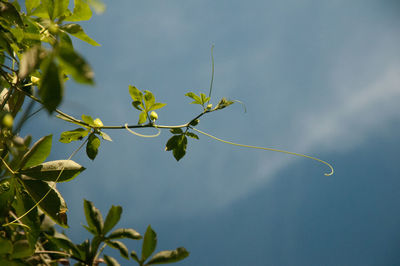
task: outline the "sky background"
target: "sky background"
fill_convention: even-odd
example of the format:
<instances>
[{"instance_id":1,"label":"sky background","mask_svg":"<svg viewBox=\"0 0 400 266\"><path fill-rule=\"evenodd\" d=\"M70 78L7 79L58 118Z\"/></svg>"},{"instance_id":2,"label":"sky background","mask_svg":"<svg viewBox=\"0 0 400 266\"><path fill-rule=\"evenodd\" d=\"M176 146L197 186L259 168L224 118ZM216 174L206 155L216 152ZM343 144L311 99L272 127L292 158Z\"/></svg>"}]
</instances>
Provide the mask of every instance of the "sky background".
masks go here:
<instances>
[{"instance_id":1,"label":"sky background","mask_svg":"<svg viewBox=\"0 0 400 266\"><path fill-rule=\"evenodd\" d=\"M184 246L191 252L190 257L176 265L400 265L400 172L399 168L400 92L400 2L395 0L313 1L309 0L229 1L148 0L144 1L106 1L107 12L83 24L87 33L103 46L93 47L77 41L75 46L91 63L96 75L96 87L80 86L72 82L68 84L62 110L77 117L83 114L101 118L105 125L136 124L139 112L132 107L128 84L153 91L158 101L167 103L166 107L158 111L160 124L175 125L187 122L202 110L183 95L190 91L208 93L211 75L210 49L214 43L215 75L212 101L215 105L221 97L243 101L247 108L247 113L239 103L202 118L197 128L224 139L245 144L283 149L315 156L331 163L337 172L331 177L323 176L330 169L315 161L283 154L235 147L221 143L200 135L200 141L189 139L187 155L178 163L164 147L171 134L165 130L159 138L145 139L134 136L124 130L106 131L113 139L112 143L102 143L99 154L92 163L83 152L73 159L88 169L71 182L58 185L68 204L70 229L66 233L75 241L82 241L89 236L80 225L86 223L83 214L83 198L93 201L105 215L111 205L123 205L124 211L119 225L134 228L143 234L149 223L158 232L159 250ZM67 158L78 145L57 143L60 133L76 127L43 114L40 119L32 120L25 129L37 138L54 132L53 150L49 159ZM127 242L129 249L138 249L137 243ZM121 265L129 264L121 258Z\"/></svg>"}]
</instances>

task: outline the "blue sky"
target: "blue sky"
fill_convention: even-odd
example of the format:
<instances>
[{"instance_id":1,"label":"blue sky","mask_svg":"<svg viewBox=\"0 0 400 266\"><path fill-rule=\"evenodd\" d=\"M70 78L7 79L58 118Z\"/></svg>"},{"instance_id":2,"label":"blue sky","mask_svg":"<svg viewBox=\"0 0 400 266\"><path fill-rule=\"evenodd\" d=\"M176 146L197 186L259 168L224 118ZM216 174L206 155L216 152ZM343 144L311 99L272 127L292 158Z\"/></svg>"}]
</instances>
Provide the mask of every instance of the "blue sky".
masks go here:
<instances>
[{"instance_id":1,"label":"blue sky","mask_svg":"<svg viewBox=\"0 0 400 266\"><path fill-rule=\"evenodd\" d=\"M224 139L246 144L283 149L316 156L333 164L337 173L331 177L324 177L327 167L314 161L282 154L234 147L200 136L200 141L189 140L187 155L178 163L163 148L171 133L164 131L158 139L142 139L123 131L109 131L114 143L104 143L96 160L92 163L83 154L74 158L88 169L72 182L58 186L68 202L70 212L71 238L83 241L80 223L84 223L82 207L82 198L90 199L105 213L112 204L125 207L120 225L133 227L142 232L151 223L159 235L160 250L184 246L191 252L190 257L178 265L398 265L400 241L400 175L397 167L399 159L400 41L400 4L396 1L307 1L218 1L149 0L108 2L106 12L84 24L87 33L103 46L94 48L76 41L76 47L91 63L96 72L96 87L84 87L70 83L61 109L76 116L85 114L101 118L105 125L136 124L138 112L131 107L128 84L152 91L158 100L169 104L158 112L160 124L180 124L189 120L201 111L184 96L187 91L208 92L211 68L210 49L214 43L215 71L213 104L223 96L245 102L247 113L239 104L202 118L198 128ZM55 119L42 120L43 126L33 128L37 137L53 132L57 138L62 131L75 128ZM75 146L56 143L52 159L67 158Z\"/></svg>"}]
</instances>

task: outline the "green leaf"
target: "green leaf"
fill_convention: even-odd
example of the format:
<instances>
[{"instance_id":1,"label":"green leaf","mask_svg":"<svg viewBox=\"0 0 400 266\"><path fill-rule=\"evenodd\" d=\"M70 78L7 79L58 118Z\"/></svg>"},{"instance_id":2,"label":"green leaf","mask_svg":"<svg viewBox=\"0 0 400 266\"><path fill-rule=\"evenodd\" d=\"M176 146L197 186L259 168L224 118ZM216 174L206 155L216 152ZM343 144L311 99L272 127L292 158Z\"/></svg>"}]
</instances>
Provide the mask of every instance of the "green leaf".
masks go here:
<instances>
[{"instance_id":1,"label":"green leaf","mask_svg":"<svg viewBox=\"0 0 400 266\"><path fill-rule=\"evenodd\" d=\"M15 7L15 6L10 3L1 1L0 4L0 20L4 20L8 23L16 24L20 26L21 27L25 26L24 25L22 21L21 17L18 11Z\"/></svg>"},{"instance_id":2,"label":"green leaf","mask_svg":"<svg viewBox=\"0 0 400 266\"><path fill-rule=\"evenodd\" d=\"M52 144L52 135L48 135L48 136L43 137L36 142L32 147L23 157L21 161L20 166L21 169L25 169L39 164L43 162L49 155L51 150Z\"/></svg>"},{"instance_id":3,"label":"green leaf","mask_svg":"<svg viewBox=\"0 0 400 266\"><path fill-rule=\"evenodd\" d=\"M73 36L94 46L101 46L97 42L92 39L86 34L81 26L77 24L66 24L59 28L67 32Z\"/></svg>"},{"instance_id":4,"label":"green leaf","mask_svg":"<svg viewBox=\"0 0 400 266\"><path fill-rule=\"evenodd\" d=\"M37 69L40 64L40 54L44 52L40 46L34 46L25 52L22 56L22 58L19 65L19 71L18 76L20 79L24 79L26 77L35 70Z\"/></svg>"},{"instance_id":5,"label":"green leaf","mask_svg":"<svg viewBox=\"0 0 400 266\"><path fill-rule=\"evenodd\" d=\"M46 235L47 238L58 247L62 249L66 252L73 255L78 258L81 258L81 253L77 246L66 236L62 234L58 234L55 236Z\"/></svg>"},{"instance_id":6,"label":"green leaf","mask_svg":"<svg viewBox=\"0 0 400 266\"><path fill-rule=\"evenodd\" d=\"M135 251L131 251L131 252L130 256L138 263L140 264L140 261L136 252Z\"/></svg>"},{"instance_id":7,"label":"green leaf","mask_svg":"<svg viewBox=\"0 0 400 266\"><path fill-rule=\"evenodd\" d=\"M191 98L195 101L190 104L202 104L202 102L199 96L198 96L194 93L192 92L188 92L190 93L187 93L184 95Z\"/></svg>"},{"instance_id":8,"label":"green leaf","mask_svg":"<svg viewBox=\"0 0 400 266\"><path fill-rule=\"evenodd\" d=\"M144 110L143 109L143 105L141 101L133 101L132 104L134 108L140 111Z\"/></svg>"},{"instance_id":9,"label":"green leaf","mask_svg":"<svg viewBox=\"0 0 400 266\"><path fill-rule=\"evenodd\" d=\"M98 150L100 146L100 140L93 132L90 136L89 134L88 142L86 146L86 152L88 157L92 160L94 160L98 153Z\"/></svg>"},{"instance_id":10,"label":"green leaf","mask_svg":"<svg viewBox=\"0 0 400 266\"><path fill-rule=\"evenodd\" d=\"M129 84L128 90L129 88L129 93L131 97L134 100L132 101L137 101L142 102L143 96L142 92L134 86L130 85Z\"/></svg>"},{"instance_id":11,"label":"green leaf","mask_svg":"<svg viewBox=\"0 0 400 266\"><path fill-rule=\"evenodd\" d=\"M161 108L165 106L167 104L165 103L155 103L150 107L149 111L156 110Z\"/></svg>"},{"instance_id":12,"label":"green leaf","mask_svg":"<svg viewBox=\"0 0 400 266\"><path fill-rule=\"evenodd\" d=\"M113 231L109 236L108 234L107 239L116 239L127 238L135 240L138 240L142 238L142 237L138 232L133 229L125 228L120 228Z\"/></svg>"},{"instance_id":13,"label":"green leaf","mask_svg":"<svg viewBox=\"0 0 400 266\"><path fill-rule=\"evenodd\" d=\"M172 136L167 142L165 149L166 151L170 151L176 148L178 144L179 140L181 136L182 135L174 135L176 136Z\"/></svg>"},{"instance_id":14,"label":"green leaf","mask_svg":"<svg viewBox=\"0 0 400 266\"><path fill-rule=\"evenodd\" d=\"M46 109L51 113L55 110L62 101L63 93L63 86L60 72L58 67L52 59L51 61L44 64L42 77L41 77L39 89L39 94L41 98Z\"/></svg>"},{"instance_id":15,"label":"green leaf","mask_svg":"<svg viewBox=\"0 0 400 266\"><path fill-rule=\"evenodd\" d=\"M198 135L195 134L191 132L187 132L186 134L187 136L198 140L199 139Z\"/></svg>"},{"instance_id":16,"label":"green leaf","mask_svg":"<svg viewBox=\"0 0 400 266\"><path fill-rule=\"evenodd\" d=\"M34 247L31 247L28 241L29 240L19 240L13 243L13 253L11 254L11 258L16 259L25 258L30 256L33 255L34 251Z\"/></svg>"},{"instance_id":17,"label":"green leaf","mask_svg":"<svg viewBox=\"0 0 400 266\"><path fill-rule=\"evenodd\" d=\"M105 140L110 141L112 141L111 137L107 134L104 132L100 132L100 136Z\"/></svg>"},{"instance_id":18,"label":"green leaf","mask_svg":"<svg viewBox=\"0 0 400 266\"><path fill-rule=\"evenodd\" d=\"M5 238L0 237L0 255L5 254L10 254L13 250L13 246L11 241L7 239L3 239Z\"/></svg>"},{"instance_id":19,"label":"green leaf","mask_svg":"<svg viewBox=\"0 0 400 266\"><path fill-rule=\"evenodd\" d=\"M155 98L154 96L150 91L146 90L143 92L145 92L144 99L147 112L148 111L149 111L151 107L155 102Z\"/></svg>"},{"instance_id":20,"label":"green leaf","mask_svg":"<svg viewBox=\"0 0 400 266\"><path fill-rule=\"evenodd\" d=\"M65 20L68 21L77 21L90 20L90 19L92 16L92 12L87 1L83 0L75 0L74 3L74 9L72 15L66 18Z\"/></svg>"},{"instance_id":21,"label":"green leaf","mask_svg":"<svg viewBox=\"0 0 400 266\"><path fill-rule=\"evenodd\" d=\"M57 18L67 14L69 13L68 7L69 3L69 0L56 0L55 2L54 0L54 5L53 18Z\"/></svg>"},{"instance_id":22,"label":"green leaf","mask_svg":"<svg viewBox=\"0 0 400 266\"><path fill-rule=\"evenodd\" d=\"M72 141L76 141L81 140L88 135L89 131L89 130L81 128L74 129L76 130L62 132L60 137L59 141L63 143L69 143Z\"/></svg>"},{"instance_id":23,"label":"green leaf","mask_svg":"<svg viewBox=\"0 0 400 266\"><path fill-rule=\"evenodd\" d=\"M204 104L206 103L211 99L204 94L205 93L200 93L201 99L201 103Z\"/></svg>"},{"instance_id":24,"label":"green leaf","mask_svg":"<svg viewBox=\"0 0 400 266\"><path fill-rule=\"evenodd\" d=\"M40 201L39 205L40 209L44 212L54 221L59 225L66 228L68 227L67 223L66 216L67 207L65 202L58 190L50 186L50 184L46 182L38 180L22 180L23 185L30 195L36 202ZM48 195L45 197L43 196Z\"/></svg>"},{"instance_id":25,"label":"green leaf","mask_svg":"<svg viewBox=\"0 0 400 266\"><path fill-rule=\"evenodd\" d=\"M50 2L48 0L44 1L42 0L40 4L38 5L36 5L36 2L38 0L35 0L35 4L36 6L35 9L36 10L31 11L31 16L36 16L43 19L49 19L50 17L50 13L54 12L52 11L54 10L50 7L53 6L54 9L54 7L52 3L48 3Z\"/></svg>"},{"instance_id":26,"label":"green leaf","mask_svg":"<svg viewBox=\"0 0 400 266\"><path fill-rule=\"evenodd\" d=\"M118 222L120 219L122 211L122 207L120 206L116 206L112 205L107 215L106 219L104 223L103 233L104 235L108 233Z\"/></svg>"},{"instance_id":27,"label":"green leaf","mask_svg":"<svg viewBox=\"0 0 400 266\"><path fill-rule=\"evenodd\" d=\"M181 158L183 158L186 152L187 144L187 139L185 135L179 135L179 139L178 139L176 147L172 150L173 154L173 155L178 162Z\"/></svg>"},{"instance_id":28,"label":"green leaf","mask_svg":"<svg viewBox=\"0 0 400 266\"><path fill-rule=\"evenodd\" d=\"M77 53L73 49L69 49L65 47L65 48L59 50L58 56L67 74L71 74L74 80L80 83L94 85L94 73L91 68L89 64Z\"/></svg>"},{"instance_id":29,"label":"green leaf","mask_svg":"<svg viewBox=\"0 0 400 266\"><path fill-rule=\"evenodd\" d=\"M142 124L146 122L147 118L147 113L146 111L142 111L139 116L138 124Z\"/></svg>"},{"instance_id":30,"label":"green leaf","mask_svg":"<svg viewBox=\"0 0 400 266\"><path fill-rule=\"evenodd\" d=\"M108 266L120 266L120 265L116 259L110 256L104 255L104 260L107 265Z\"/></svg>"},{"instance_id":31,"label":"green leaf","mask_svg":"<svg viewBox=\"0 0 400 266\"><path fill-rule=\"evenodd\" d=\"M69 181L73 179L82 172L85 168L77 163L71 160L54 160L56 161L51 161L40 164L29 168L25 168L18 173L20 173L29 177L33 179L45 181L60 182L64 182Z\"/></svg>"},{"instance_id":32,"label":"green leaf","mask_svg":"<svg viewBox=\"0 0 400 266\"><path fill-rule=\"evenodd\" d=\"M88 115L84 115L84 113L81 117L84 122L90 126L94 127L94 121L92 117Z\"/></svg>"},{"instance_id":33,"label":"green leaf","mask_svg":"<svg viewBox=\"0 0 400 266\"><path fill-rule=\"evenodd\" d=\"M173 134L183 134L183 132L181 128L172 128L174 129L170 129L170 132Z\"/></svg>"},{"instance_id":34,"label":"green leaf","mask_svg":"<svg viewBox=\"0 0 400 266\"><path fill-rule=\"evenodd\" d=\"M89 4L94 11L98 14L100 14L104 13L104 12L106 8L105 4L100 0L88 0Z\"/></svg>"},{"instance_id":35,"label":"green leaf","mask_svg":"<svg viewBox=\"0 0 400 266\"><path fill-rule=\"evenodd\" d=\"M94 229L97 234L98 235L102 234L103 228L103 219L101 214L99 210L95 207L93 203L85 199L84 200L84 210L86 218L86 220L90 228Z\"/></svg>"},{"instance_id":36,"label":"green leaf","mask_svg":"<svg viewBox=\"0 0 400 266\"><path fill-rule=\"evenodd\" d=\"M33 9L37 8L39 6L40 2L40 0L25 0L25 5L27 12L28 16L29 14L32 10Z\"/></svg>"},{"instance_id":37,"label":"green leaf","mask_svg":"<svg viewBox=\"0 0 400 266\"><path fill-rule=\"evenodd\" d=\"M142 256L141 260L144 261L153 253L156 247L157 243L157 235L153 230L150 225L149 225L145 233L142 246Z\"/></svg>"},{"instance_id":38,"label":"green leaf","mask_svg":"<svg viewBox=\"0 0 400 266\"><path fill-rule=\"evenodd\" d=\"M118 241L114 241L106 240L105 243L109 246L115 249L118 249L119 251L121 256L126 259L129 259L129 252L127 248L122 242Z\"/></svg>"},{"instance_id":39,"label":"green leaf","mask_svg":"<svg viewBox=\"0 0 400 266\"><path fill-rule=\"evenodd\" d=\"M184 259L189 256L189 252L184 248L180 247L174 250L162 251L154 255L149 261L146 265L163 264L172 263L177 262Z\"/></svg>"}]
</instances>

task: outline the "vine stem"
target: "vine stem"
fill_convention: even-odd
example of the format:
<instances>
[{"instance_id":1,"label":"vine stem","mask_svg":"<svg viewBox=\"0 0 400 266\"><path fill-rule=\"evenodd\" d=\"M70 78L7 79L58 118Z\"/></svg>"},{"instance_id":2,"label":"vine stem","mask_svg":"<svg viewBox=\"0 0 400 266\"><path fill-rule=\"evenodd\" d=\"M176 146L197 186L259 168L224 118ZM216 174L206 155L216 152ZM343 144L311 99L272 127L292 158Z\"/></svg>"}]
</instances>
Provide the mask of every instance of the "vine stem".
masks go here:
<instances>
[{"instance_id":1,"label":"vine stem","mask_svg":"<svg viewBox=\"0 0 400 266\"><path fill-rule=\"evenodd\" d=\"M330 168L330 173L326 173L323 175L328 176L329 176L333 175L334 171L334 169L331 164L327 163L327 162L312 156L296 153L288 151L271 148L261 147L249 145L241 144L236 143L220 139L212 135L192 127L189 127L199 133L209 137L215 140L228 144L241 147L256 149L265 150L293 155L310 159L320 162L326 165Z\"/></svg>"}]
</instances>

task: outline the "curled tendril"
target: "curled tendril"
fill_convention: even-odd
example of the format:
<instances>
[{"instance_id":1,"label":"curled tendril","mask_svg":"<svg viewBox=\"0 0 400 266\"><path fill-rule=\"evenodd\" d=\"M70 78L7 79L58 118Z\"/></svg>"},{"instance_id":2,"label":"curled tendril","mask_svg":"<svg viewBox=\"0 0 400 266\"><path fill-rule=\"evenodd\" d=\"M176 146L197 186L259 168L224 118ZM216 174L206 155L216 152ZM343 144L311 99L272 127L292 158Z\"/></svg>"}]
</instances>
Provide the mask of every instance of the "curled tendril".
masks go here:
<instances>
[{"instance_id":1,"label":"curled tendril","mask_svg":"<svg viewBox=\"0 0 400 266\"><path fill-rule=\"evenodd\" d=\"M293 152L276 149L247 145L235 143L220 139L216 137L205 132L199 130L195 128L191 127L194 130L198 132L215 140L228 144L236 146L249 148L265 150L283 153L302 157L314 160L322 163L326 165L330 168L330 172L328 173L324 173L325 176L329 176L333 175L334 171L334 169L331 164L327 163L327 162L317 158L310 156L302 154L295 153Z\"/></svg>"},{"instance_id":2,"label":"curled tendril","mask_svg":"<svg viewBox=\"0 0 400 266\"><path fill-rule=\"evenodd\" d=\"M145 135L138 133L134 131L129 128L128 129L128 125L126 122L125 125L124 125L126 129L126 130L135 135L140 137L149 138L153 138L159 136L161 134L161 130L155 126L155 128L159 131L156 134L152 135Z\"/></svg>"}]
</instances>

